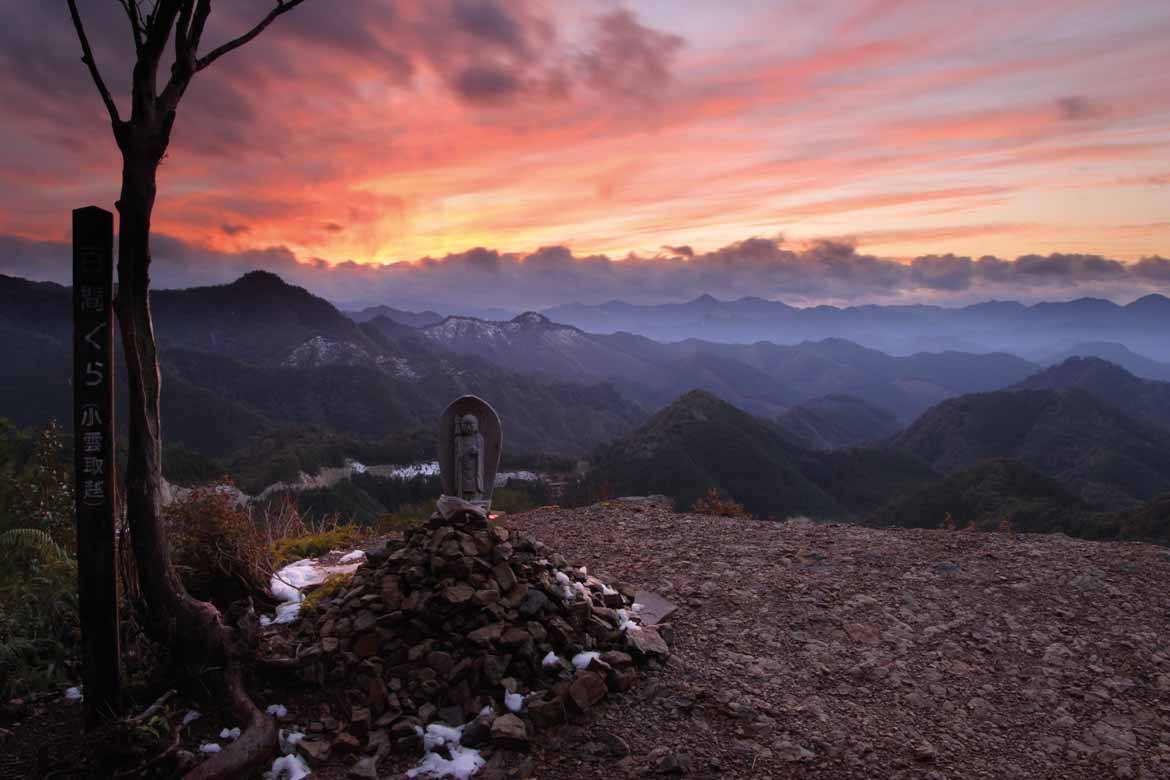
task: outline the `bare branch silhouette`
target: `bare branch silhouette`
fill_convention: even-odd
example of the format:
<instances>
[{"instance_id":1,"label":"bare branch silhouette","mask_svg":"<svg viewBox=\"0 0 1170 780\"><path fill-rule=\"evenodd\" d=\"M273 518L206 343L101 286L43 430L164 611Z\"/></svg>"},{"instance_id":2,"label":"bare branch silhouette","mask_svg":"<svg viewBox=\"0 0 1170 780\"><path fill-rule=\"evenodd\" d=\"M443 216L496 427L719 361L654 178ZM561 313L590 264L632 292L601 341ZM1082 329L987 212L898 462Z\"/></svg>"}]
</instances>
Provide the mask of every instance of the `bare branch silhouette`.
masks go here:
<instances>
[{"instance_id":1,"label":"bare branch silhouette","mask_svg":"<svg viewBox=\"0 0 1170 780\"><path fill-rule=\"evenodd\" d=\"M246 33L216 48L203 57L198 59L195 70L202 70L207 67L217 59L227 53L247 43L258 35L276 18L305 1L303 0L277 0L277 5L254 27Z\"/></svg>"},{"instance_id":2,"label":"bare branch silhouette","mask_svg":"<svg viewBox=\"0 0 1170 780\"><path fill-rule=\"evenodd\" d=\"M127 15L135 42L136 51L140 51L144 42L144 31L139 10L138 4L136 0L118 0L125 11Z\"/></svg>"},{"instance_id":3,"label":"bare branch silhouette","mask_svg":"<svg viewBox=\"0 0 1170 780\"><path fill-rule=\"evenodd\" d=\"M111 120L115 127L122 124L117 107L104 81L96 64L75 0L68 0L69 9L83 52L82 60L87 66L101 98L105 105Z\"/></svg>"}]
</instances>

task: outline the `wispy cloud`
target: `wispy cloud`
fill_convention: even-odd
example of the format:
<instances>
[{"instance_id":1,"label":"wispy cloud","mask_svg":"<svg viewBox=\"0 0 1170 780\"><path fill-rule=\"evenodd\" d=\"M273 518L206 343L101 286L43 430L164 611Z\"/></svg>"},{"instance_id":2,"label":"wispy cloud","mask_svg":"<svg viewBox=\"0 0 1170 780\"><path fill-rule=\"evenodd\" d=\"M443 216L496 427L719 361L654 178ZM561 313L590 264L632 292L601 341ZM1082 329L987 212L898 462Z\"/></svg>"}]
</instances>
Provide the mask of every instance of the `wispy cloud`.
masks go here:
<instances>
[{"instance_id":1,"label":"wispy cloud","mask_svg":"<svg viewBox=\"0 0 1170 780\"><path fill-rule=\"evenodd\" d=\"M344 4L312 1L279 20L259 40L199 75L184 104L161 180L155 224L163 234L229 257L280 245L299 258L375 263L454 254L478 244L522 252L541 245L570 245L583 255L653 254L662 245L689 245L697 258L748 235L785 235L799 241L846 235L866 255L903 258L952 252L974 256L1098 252L1127 261L1170 251L1165 230L1124 228L1170 221L1163 176L1170 167L1170 85L1161 74L1170 55L1170 6L1160 0L939 3L932 0L829 0L823 3L590 5L532 0L348 0ZM103 111L84 72L66 13L54 3L7 4L0 11L0 99L7 113L0 134L0 232L42 242L63 239L72 206L115 201L119 166ZM124 22L105 0L82 1L97 56L120 100L125 99L131 48ZM250 24L264 2L218 3L208 35L220 41Z\"/></svg>"}]
</instances>

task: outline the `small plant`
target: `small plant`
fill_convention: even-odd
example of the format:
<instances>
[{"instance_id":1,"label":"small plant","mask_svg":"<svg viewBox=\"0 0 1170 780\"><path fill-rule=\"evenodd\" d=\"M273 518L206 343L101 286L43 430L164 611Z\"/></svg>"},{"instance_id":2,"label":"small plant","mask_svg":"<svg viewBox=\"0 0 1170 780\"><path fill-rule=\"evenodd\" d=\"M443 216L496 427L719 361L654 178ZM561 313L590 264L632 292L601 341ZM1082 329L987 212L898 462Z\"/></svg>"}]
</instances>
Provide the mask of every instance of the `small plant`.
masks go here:
<instances>
[{"instance_id":1,"label":"small plant","mask_svg":"<svg viewBox=\"0 0 1170 780\"><path fill-rule=\"evenodd\" d=\"M743 505L728 497L721 496L715 488L709 488L705 496L698 499L693 505L691 511L695 513L712 515L733 518L752 518L751 514L744 509Z\"/></svg>"},{"instance_id":2,"label":"small plant","mask_svg":"<svg viewBox=\"0 0 1170 780\"><path fill-rule=\"evenodd\" d=\"M944 520L941 526L942 529L948 531L952 531L956 530L956 526L952 516L950 512L947 512L945 516Z\"/></svg>"},{"instance_id":3,"label":"small plant","mask_svg":"<svg viewBox=\"0 0 1170 780\"><path fill-rule=\"evenodd\" d=\"M321 601L335 596L352 578L348 575L334 575L329 577L317 588L306 594L304 599L301 603L301 611L303 617L316 611Z\"/></svg>"},{"instance_id":4,"label":"small plant","mask_svg":"<svg viewBox=\"0 0 1170 780\"><path fill-rule=\"evenodd\" d=\"M365 535L362 529L355 525L345 524L301 535L279 539L272 547L273 566L278 567L301 559L318 557L333 550L352 548L362 541Z\"/></svg>"}]
</instances>

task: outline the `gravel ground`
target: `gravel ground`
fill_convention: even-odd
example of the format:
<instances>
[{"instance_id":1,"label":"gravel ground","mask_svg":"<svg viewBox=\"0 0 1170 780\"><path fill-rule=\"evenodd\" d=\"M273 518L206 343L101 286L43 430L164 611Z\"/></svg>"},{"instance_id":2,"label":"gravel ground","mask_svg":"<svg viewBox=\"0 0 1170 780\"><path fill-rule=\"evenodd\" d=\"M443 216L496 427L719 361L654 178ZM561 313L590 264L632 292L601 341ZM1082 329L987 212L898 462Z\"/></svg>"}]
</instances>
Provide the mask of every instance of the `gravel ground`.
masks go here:
<instances>
[{"instance_id":1,"label":"gravel ground","mask_svg":"<svg viewBox=\"0 0 1170 780\"><path fill-rule=\"evenodd\" d=\"M578 510L545 510L510 517L507 521L603 578L630 581L675 601L673 657L662 671L642 680L630 694L609 698L591 718L544 737L534 756L534 775L559 780L681 772L693 777L910 778L1170 778L1170 617L1165 590L1170 578L1170 551L1151 545L1083 542L1065 537L868 528L797 521L773 523L684 514L614 502Z\"/></svg>"}]
</instances>

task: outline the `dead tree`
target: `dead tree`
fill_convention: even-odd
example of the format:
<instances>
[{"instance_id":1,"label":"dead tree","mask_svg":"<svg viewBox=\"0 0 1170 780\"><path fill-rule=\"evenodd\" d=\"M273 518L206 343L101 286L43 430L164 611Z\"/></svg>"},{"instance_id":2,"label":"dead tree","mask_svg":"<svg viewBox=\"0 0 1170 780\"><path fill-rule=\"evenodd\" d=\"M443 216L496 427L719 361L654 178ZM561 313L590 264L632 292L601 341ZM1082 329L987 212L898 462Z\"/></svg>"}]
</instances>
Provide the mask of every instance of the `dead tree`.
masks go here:
<instances>
[{"instance_id":1,"label":"dead tree","mask_svg":"<svg viewBox=\"0 0 1170 780\"><path fill-rule=\"evenodd\" d=\"M218 670L214 681L247 729L239 740L195 769L188 777L200 779L245 777L267 761L276 748L277 736L274 722L256 707L242 685L243 648L236 631L213 605L189 596L171 564L161 512L160 367L149 302L150 228L156 193L157 171L169 143L180 101L193 77L225 55L253 40L277 18L305 0L276 0L274 7L248 31L200 56L200 44L211 9L211 0L116 0L128 21L136 54L132 73L129 117L123 119L95 61L75 0L66 0L82 51L82 56L111 120L114 138L123 160L121 191L116 205L119 219L116 309L127 368L129 399L125 505L140 587L151 628L158 638L179 653L186 667ZM174 60L169 77L160 89L159 64L173 39Z\"/></svg>"}]
</instances>

